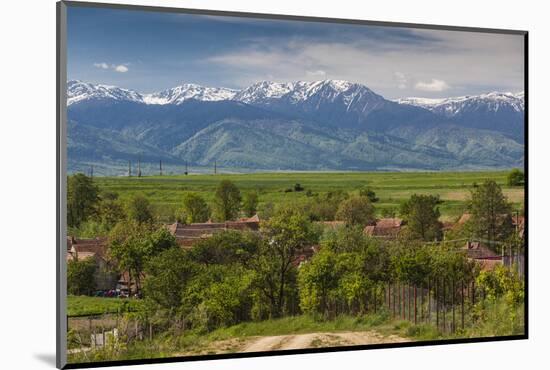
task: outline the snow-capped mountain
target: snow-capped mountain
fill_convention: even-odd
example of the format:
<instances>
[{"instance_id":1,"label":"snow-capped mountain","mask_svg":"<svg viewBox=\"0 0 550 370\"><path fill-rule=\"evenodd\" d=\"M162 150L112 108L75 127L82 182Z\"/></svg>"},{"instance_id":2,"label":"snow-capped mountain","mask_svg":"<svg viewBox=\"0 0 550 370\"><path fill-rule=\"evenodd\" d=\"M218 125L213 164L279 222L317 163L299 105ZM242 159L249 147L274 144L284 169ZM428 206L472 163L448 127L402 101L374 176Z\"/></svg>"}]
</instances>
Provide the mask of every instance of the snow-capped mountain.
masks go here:
<instances>
[{"instance_id":1,"label":"snow-capped mountain","mask_svg":"<svg viewBox=\"0 0 550 370\"><path fill-rule=\"evenodd\" d=\"M524 92L512 93L491 92L486 94L438 99L422 98L412 97L395 100L400 104L405 104L418 106L449 117L453 117L466 111L479 110L482 106L485 111L497 112L502 109L520 112L524 112Z\"/></svg>"},{"instance_id":2,"label":"snow-capped mountain","mask_svg":"<svg viewBox=\"0 0 550 370\"><path fill-rule=\"evenodd\" d=\"M341 80L323 80L321 81L307 82L301 81L282 83L267 81L262 81L240 91L233 99L254 105L261 104L268 104L275 100L281 100L293 104L298 104L312 99L321 100L325 102L333 102L339 99L348 106L352 104L363 97L380 101L385 100L363 85Z\"/></svg>"},{"instance_id":3,"label":"snow-capped mountain","mask_svg":"<svg viewBox=\"0 0 550 370\"><path fill-rule=\"evenodd\" d=\"M504 133L511 135L520 141L523 141L524 131L524 92L512 93L491 92L486 94L438 99L414 98L406 98L395 100L400 104L420 107L428 110L442 117L448 118L454 122L467 127L495 130Z\"/></svg>"},{"instance_id":4,"label":"snow-capped mountain","mask_svg":"<svg viewBox=\"0 0 550 370\"><path fill-rule=\"evenodd\" d=\"M238 91L232 89L212 87L206 87L195 84L185 84L160 92L149 94L141 94L135 91L107 85L87 83L80 81L73 80L68 82L67 91L67 102L68 106L78 102L91 100L106 99L139 103L164 105L167 104L180 104L185 101L192 99L203 101L210 101L231 100Z\"/></svg>"},{"instance_id":5,"label":"snow-capped mountain","mask_svg":"<svg viewBox=\"0 0 550 370\"><path fill-rule=\"evenodd\" d=\"M523 135L524 112L523 94L492 93L475 96L441 99L410 98L391 101L377 94L364 85L340 80L324 80L312 82L299 81L283 83L263 81L239 91L229 89L186 84L157 93L147 94L111 86L72 81L68 82L68 146L70 171L81 170L91 163L104 163L106 167L117 165L126 168L128 159L134 161L138 154L143 161L156 165L160 159L167 164L179 165L186 162L200 166L209 166L213 160L221 166L250 170L355 170L420 169L425 170L505 168L522 166L524 153Z\"/></svg>"},{"instance_id":6,"label":"snow-capped mountain","mask_svg":"<svg viewBox=\"0 0 550 370\"><path fill-rule=\"evenodd\" d=\"M230 100L237 94L236 90L226 88L206 87L195 84L185 84L157 93L143 95L143 101L147 104L180 104L185 101L190 99L194 99L202 101L213 101Z\"/></svg>"},{"instance_id":7,"label":"snow-capped mountain","mask_svg":"<svg viewBox=\"0 0 550 370\"><path fill-rule=\"evenodd\" d=\"M114 86L99 84L93 84L75 80L70 80L67 85L67 105L69 106L76 103L91 100L100 100L109 99L121 101L143 102L143 96L135 91L121 88Z\"/></svg>"}]
</instances>

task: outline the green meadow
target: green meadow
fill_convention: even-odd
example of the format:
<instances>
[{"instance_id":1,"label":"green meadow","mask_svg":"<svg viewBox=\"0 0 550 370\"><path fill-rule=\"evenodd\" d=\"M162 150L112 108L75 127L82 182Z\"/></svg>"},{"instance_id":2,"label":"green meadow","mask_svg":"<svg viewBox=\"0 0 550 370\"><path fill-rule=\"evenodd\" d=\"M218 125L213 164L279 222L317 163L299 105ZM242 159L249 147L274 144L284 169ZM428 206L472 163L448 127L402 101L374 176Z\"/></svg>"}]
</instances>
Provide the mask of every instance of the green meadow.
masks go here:
<instances>
[{"instance_id":1,"label":"green meadow","mask_svg":"<svg viewBox=\"0 0 550 370\"><path fill-rule=\"evenodd\" d=\"M443 220L453 221L464 211L470 190L474 183L480 183L487 179L492 179L502 186L504 193L516 208L521 208L524 200L524 187L506 187L506 178L508 171L496 172L299 172L276 173L226 174L197 174L169 176L125 177L95 177L94 182L103 190L117 192L123 200L137 193L141 193L149 199L160 215L168 215L174 209L179 207L185 192L197 192L210 203L213 199L215 189L222 179L229 179L237 185L242 192L253 191L259 192L260 208L268 203L276 204L285 203L299 203L316 194L322 194L330 191L341 190L351 194L356 193L363 187L370 187L380 199L376 204L379 215L384 208L395 208L414 193L439 195L443 203L439 206ZM304 191L294 191L294 186L299 182Z\"/></svg>"}]
</instances>

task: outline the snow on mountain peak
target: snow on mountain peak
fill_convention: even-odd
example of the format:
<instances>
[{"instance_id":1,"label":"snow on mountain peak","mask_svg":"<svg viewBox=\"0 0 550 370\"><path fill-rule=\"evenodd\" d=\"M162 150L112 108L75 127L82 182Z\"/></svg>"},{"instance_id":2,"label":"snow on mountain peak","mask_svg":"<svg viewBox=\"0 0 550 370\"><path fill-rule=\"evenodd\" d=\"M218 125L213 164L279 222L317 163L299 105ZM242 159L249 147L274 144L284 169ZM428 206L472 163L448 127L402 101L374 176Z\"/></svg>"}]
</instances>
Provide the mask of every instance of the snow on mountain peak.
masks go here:
<instances>
[{"instance_id":1,"label":"snow on mountain peak","mask_svg":"<svg viewBox=\"0 0 550 370\"><path fill-rule=\"evenodd\" d=\"M417 106L424 108L437 113L443 113L448 117L452 117L465 110L472 110L479 109L482 105L486 110L495 112L501 109L511 109L517 112L522 112L524 109L524 92L515 93L507 92L497 92L496 91L478 95L443 98L438 99L413 97L407 98L403 98L395 100L397 103L402 104Z\"/></svg>"},{"instance_id":2,"label":"snow on mountain peak","mask_svg":"<svg viewBox=\"0 0 550 370\"><path fill-rule=\"evenodd\" d=\"M226 88L206 87L200 85L189 83L191 84L185 84L153 94L147 94L143 96L143 102L147 104L180 104L186 100L193 99L204 101L212 101L229 100L233 98L238 91Z\"/></svg>"},{"instance_id":3,"label":"snow on mountain peak","mask_svg":"<svg viewBox=\"0 0 550 370\"><path fill-rule=\"evenodd\" d=\"M143 96L135 91L121 88L115 86L100 84L93 84L84 82L77 80L70 80L67 85L67 106L81 101L93 99L109 99L142 102Z\"/></svg>"}]
</instances>

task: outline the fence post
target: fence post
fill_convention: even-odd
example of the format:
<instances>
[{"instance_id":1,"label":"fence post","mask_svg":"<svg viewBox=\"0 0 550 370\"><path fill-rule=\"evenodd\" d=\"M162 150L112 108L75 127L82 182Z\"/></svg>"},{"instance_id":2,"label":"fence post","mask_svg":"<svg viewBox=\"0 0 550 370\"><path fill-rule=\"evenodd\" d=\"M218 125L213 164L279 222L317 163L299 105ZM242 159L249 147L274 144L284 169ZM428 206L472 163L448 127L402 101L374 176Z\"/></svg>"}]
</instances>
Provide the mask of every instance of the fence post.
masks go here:
<instances>
[{"instance_id":1,"label":"fence post","mask_svg":"<svg viewBox=\"0 0 550 370\"><path fill-rule=\"evenodd\" d=\"M455 308L455 301L454 303L455 295L455 282L453 277L452 284L451 300L452 310L452 327L451 329L453 334L455 331Z\"/></svg>"},{"instance_id":2,"label":"fence post","mask_svg":"<svg viewBox=\"0 0 550 370\"><path fill-rule=\"evenodd\" d=\"M461 327L463 331L464 329L464 322L465 318L464 307L464 282L462 279L461 284Z\"/></svg>"},{"instance_id":3,"label":"fence post","mask_svg":"<svg viewBox=\"0 0 550 370\"><path fill-rule=\"evenodd\" d=\"M401 317L401 309L402 311L401 304L401 292L402 294L401 286L401 282L399 282L398 287L398 314L400 319Z\"/></svg>"},{"instance_id":4,"label":"fence post","mask_svg":"<svg viewBox=\"0 0 550 370\"><path fill-rule=\"evenodd\" d=\"M376 288L374 288L374 313L376 313Z\"/></svg>"},{"instance_id":5,"label":"fence post","mask_svg":"<svg viewBox=\"0 0 550 370\"><path fill-rule=\"evenodd\" d=\"M408 307L407 305L408 313L408 320L411 321L411 287L408 283L407 288L407 295Z\"/></svg>"},{"instance_id":6,"label":"fence post","mask_svg":"<svg viewBox=\"0 0 550 370\"><path fill-rule=\"evenodd\" d=\"M414 320L415 326L417 323L417 288L415 284L414 286Z\"/></svg>"},{"instance_id":7,"label":"fence post","mask_svg":"<svg viewBox=\"0 0 550 370\"><path fill-rule=\"evenodd\" d=\"M403 287L403 320L406 320L407 318L407 301L405 299L405 285L401 286Z\"/></svg>"},{"instance_id":8,"label":"fence post","mask_svg":"<svg viewBox=\"0 0 550 370\"><path fill-rule=\"evenodd\" d=\"M443 330L445 333L446 329L446 282L444 278L443 281L443 287L442 292L443 298L442 296L443 316Z\"/></svg>"},{"instance_id":9,"label":"fence post","mask_svg":"<svg viewBox=\"0 0 550 370\"><path fill-rule=\"evenodd\" d=\"M439 329L439 296L441 293L439 289L439 280L436 279L435 282L435 322L437 329L438 331Z\"/></svg>"},{"instance_id":10,"label":"fence post","mask_svg":"<svg viewBox=\"0 0 550 370\"><path fill-rule=\"evenodd\" d=\"M393 296L393 318L395 318L396 314L396 299L397 301L395 286L394 284L394 288L392 292Z\"/></svg>"},{"instance_id":11,"label":"fence post","mask_svg":"<svg viewBox=\"0 0 550 370\"><path fill-rule=\"evenodd\" d=\"M427 311L428 309L428 316L427 314L428 321L431 321L431 288L430 279L428 279L428 292L427 290L428 296L428 306Z\"/></svg>"},{"instance_id":12,"label":"fence post","mask_svg":"<svg viewBox=\"0 0 550 370\"><path fill-rule=\"evenodd\" d=\"M424 288L422 284L421 289L421 320L423 323L424 319L424 312L423 308L424 300Z\"/></svg>"}]
</instances>

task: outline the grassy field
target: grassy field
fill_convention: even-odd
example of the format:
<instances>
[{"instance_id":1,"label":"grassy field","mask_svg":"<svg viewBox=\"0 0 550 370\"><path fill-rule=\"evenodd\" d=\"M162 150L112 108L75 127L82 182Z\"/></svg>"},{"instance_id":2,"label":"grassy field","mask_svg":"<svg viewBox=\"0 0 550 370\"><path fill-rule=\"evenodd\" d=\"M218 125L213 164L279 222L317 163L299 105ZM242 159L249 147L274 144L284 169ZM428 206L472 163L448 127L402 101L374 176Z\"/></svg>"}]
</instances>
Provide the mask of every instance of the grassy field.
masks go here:
<instances>
[{"instance_id":1,"label":"grassy field","mask_svg":"<svg viewBox=\"0 0 550 370\"><path fill-rule=\"evenodd\" d=\"M123 200L139 192L148 197L160 212L179 207L184 193L188 191L200 193L207 201L211 202L217 185L223 179L230 179L243 191L256 190L260 193L260 206L270 201L274 204L299 202L307 199L307 191L320 194L335 190L341 190L356 194L364 186L370 186L381 200L376 204L379 213L385 208L398 207L400 203L414 193L421 194L438 194L444 202L440 207L443 220L452 220L462 214L472 184L482 182L487 179L493 179L502 186L505 194L514 205L519 208L523 202L524 192L523 187L506 187L506 172L431 172L427 173L413 172L301 172L286 173L226 174L211 174L170 176L132 177L97 177L93 180L103 189L118 192ZM306 190L299 192L284 192L293 187L298 182Z\"/></svg>"},{"instance_id":2,"label":"grassy field","mask_svg":"<svg viewBox=\"0 0 550 370\"><path fill-rule=\"evenodd\" d=\"M110 298L82 296L68 296L67 311L68 316L95 315L99 315L107 313L112 313L134 311L140 311L143 305L143 301L134 299Z\"/></svg>"}]
</instances>

